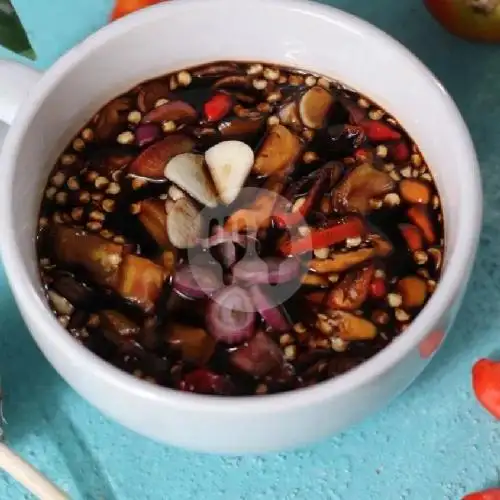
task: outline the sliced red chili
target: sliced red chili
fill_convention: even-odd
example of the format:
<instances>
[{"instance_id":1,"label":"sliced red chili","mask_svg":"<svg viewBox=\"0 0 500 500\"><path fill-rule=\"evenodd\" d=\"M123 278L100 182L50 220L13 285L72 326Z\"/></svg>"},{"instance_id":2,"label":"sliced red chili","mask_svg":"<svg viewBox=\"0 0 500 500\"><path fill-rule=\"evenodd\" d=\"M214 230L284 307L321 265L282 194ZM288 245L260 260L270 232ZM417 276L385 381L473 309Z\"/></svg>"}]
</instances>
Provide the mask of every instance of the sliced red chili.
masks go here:
<instances>
[{"instance_id":1,"label":"sliced red chili","mask_svg":"<svg viewBox=\"0 0 500 500\"><path fill-rule=\"evenodd\" d=\"M341 242L349 238L353 238L364 235L366 229L361 219L356 217L350 217L344 219L338 223L325 228L318 229L314 229L306 236L289 241L287 241L280 246L280 250L283 254L292 255L301 254L316 249L328 247Z\"/></svg>"},{"instance_id":2,"label":"sliced red chili","mask_svg":"<svg viewBox=\"0 0 500 500\"><path fill-rule=\"evenodd\" d=\"M500 500L500 488L492 488L484 491L472 493L464 496L462 500Z\"/></svg>"},{"instance_id":3,"label":"sliced red chili","mask_svg":"<svg viewBox=\"0 0 500 500\"><path fill-rule=\"evenodd\" d=\"M226 116L232 108L233 102L232 98L228 94L220 93L212 95L211 99L204 104L204 114L207 120L211 122L220 120Z\"/></svg>"},{"instance_id":4,"label":"sliced red chili","mask_svg":"<svg viewBox=\"0 0 500 500\"><path fill-rule=\"evenodd\" d=\"M428 243L432 244L435 242L436 238L432 223L429 217L429 213L426 207L419 205L415 205L408 209L407 214L409 218L421 231L424 237Z\"/></svg>"},{"instance_id":5,"label":"sliced red chili","mask_svg":"<svg viewBox=\"0 0 500 500\"><path fill-rule=\"evenodd\" d=\"M388 141L397 140L401 139L401 133L397 131L391 127L387 124L383 122L376 120L365 119L358 124L363 128L368 139L374 142L383 142Z\"/></svg>"},{"instance_id":6,"label":"sliced red chili","mask_svg":"<svg viewBox=\"0 0 500 500\"><path fill-rule=\"evenodd\" d=\"M476 362L472 370L472 383L475 394L481 405L497 419L500 419L500 362L487 359L482 359Z\"/></svg>"},{"instance_id":7,"label":"sliced red chili","mask_svg":"<svg viewBox=\"0 0 500 500\"><path fill-rule=\"evenodd\" d=\"M409 249L413 252L415 252L422 249L423 245L423 240L422 235L418 227L412 224L400 224L399 228L407 244Z\"/></svg>"}]
</instances>

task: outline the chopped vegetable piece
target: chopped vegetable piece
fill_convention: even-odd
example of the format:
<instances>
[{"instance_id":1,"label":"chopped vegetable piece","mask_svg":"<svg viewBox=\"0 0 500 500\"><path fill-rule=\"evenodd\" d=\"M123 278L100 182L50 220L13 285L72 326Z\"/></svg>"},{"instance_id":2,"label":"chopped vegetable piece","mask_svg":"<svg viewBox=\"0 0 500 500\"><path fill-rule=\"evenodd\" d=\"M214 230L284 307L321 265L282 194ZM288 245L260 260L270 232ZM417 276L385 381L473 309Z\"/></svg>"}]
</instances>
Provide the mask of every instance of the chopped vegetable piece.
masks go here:
<instances>
[{"instance_id":1,"label":"chopped vegetable piece","mask_svg":"<svg viewBox=\"0 0 500 500\"><path fill-rule=\"evenodd\" d=\"M192 298L202 298L206 296L211 296L223 286L222 278L220 268L212 268L193 265L185 265L177 270L174 276L173 283L174 289L186 296Z\"/></svg>"},{"instance_id":2,"label":"chopped vegetable piece","mask_svg":"<svg viewBox=\"0 0 500 500\"><path fill-rule=\"evenodd\" d=\"M209 149L205 154L205 160L220 198L224 204L231 204L237 197L254 164L254 155L253 151L245 142L231 140L221 142Z\"/></svg>"},{"instance_id":3,"label":"chopped vegetable piece","mask_svg":"<svg viewBox=\"0 0 500 500\"><path fill-rule=\"evenodd\" d=\"M281 306L274 303L258 285L254 285L249 288L249 292L254 305L257 310L267 324L274 330L280 332L285 332L290 330L291 326L290 322Z\"/></svg>"},{"instance_id":4,"label":"chopped vegetable piece","mask_svg":"<svg viewBox=\"0 0 500 500\"><path fill-rule=\"evenodd\" d=\"M261 147L256 156L253 170L256 174L268 176L287 169L292 165L298 156L302 148L302 144L300 139L283 125L277 125L271 128Z\"/></svg>"},{"instance_id":5,"label":"chopped vegetable piece","mask_svg":"<svg viewBox=\"0 0 500 500\"><path fill-rule=\"evenodd\" d=\"M248 343L230 354L230 360L233 365L242 371L254 377L260 378L277 369L284 363L283 353L277 344L272 341L265 333L259 331Z\"/></svg>"},{"instance_id":6,"label":"chopped vegetable piece","mask_svg":"<svg viewBox=\"0 0 500 500\"><path fill-rule=\"evenodd\" d=\"M394 162L401 163L408 161L410 157L410 150L408 146L405 142L400 142L396 144L389 146L389 153L390 157Z\"/></svg>"},{"instance_id":7,"label":"chopped vegetable piece","mask_svg":"<svg viewBox=\"0 0 500 500\"><path fill-rule=\"evenodd\" d=\"M318 274L311 273L307 273L301 277L301 284L306 286L321 287L327 287L329 286L329 282L325 277Z\"/></svg>"},{"instance_id":8,"label":"chopped vegetable piece","mask_svg":"<svg viewBox=\"0 0 500 500\"><path fill-rule=\"evenodd\" d=\"M110 242L105 239L78 229L61 225L54 227L53 238L53 246L56 257L61 261L70 265L82 266L96 283L107 286L113 286L117 277L117 272L126 252L124 246Z\"/></svg>"},{"instance_id":9,"label":"chopped vegetable piece","mask_svg":"<svg viewBox=\"0 0 500 500\"><path fill-rule=\"evenodd\" d=\"M424 279L414 276L409 276L400 280L397 285L397 288L403 299L403 306L406 308L416 308L420 307L424 304L427 297L427 285Z\"/></svg>"},{"instance_id":10,"label":"chopped vegetable piece","mask_svg":"<svg viewBox=\"0 0 500 500\"><path fill-rule=\"evenodd\" d=\"M320 129L323 125L326 118L334 101L333 95L325 89L319 86L315 86L305 92L305 93L300 100L299 109L300 117L304 125L312 129Z\"/></svg>"},{"instance_id":11,"label":"chopped vegetable piece","mask_svg":"<svg viewBox=\"0 0 500 500\"><path fill-rule=\"evenodd\" d=\"M143 123L160 123L166 121L173 121L177 124L182 124L191 123L197 119L197 111L189 104L185 102L177 100L173 100L166 103L153 109L146 114L143 119Z\"/></svg>"},{"instance_id":12,"label":"chopped vegetable piece","mask_svg":"<svg viewBox=\"0 0 500 500\"><path fill-rule=\"evenodd\" d=\"M413 252L423 249L423 242L422 235L418 227L412 224L400 224L399 228L407 244L409 249Z\"/></svg>"},{"instance_id":13,"label":"chopped vegetable piece","mask_svg":"<svg viewBox=\"0 0 500 500\"><path fill-rule=\"evenodd\" d=\"M206 120L210 122L214 121L218 121L225 117L231 110L233 105L233 100L230 95L223 93L215 93L204 105L203 109Z\"/></svg>"},{"instance_id":14,"label":"chopped vegetable piece","mask_svg":"<svg viewBox=\"0 0 500 500\"><path fill-rule=\"evenodd\" d=\"M249 283L262 284L282 284L298 278L300 274L300 262L294 258L288 258L284 259L275 257L269 257L264 259L256 258L246 258L241 260L233 267L232 272L234 278L238 280L245 281Z\"/></svg>"},{"instance_id":15,"label":"chopped vegetable piece","mask_svg":"<svg viewBox=\"0 0 500 500\"><path fill-rule=\"evenodd\" d=\"M476 362L472 370L472 383L475 394L482 406L497 419L500 419L500 362L495 361L488 359L482 359Z\"/></svg>"},{"instance_id":16,"label":"chopped vegetable piece","mask_svg":"<svg viewBox=\"0 0 500 500\"><path fill-rule=\"evenodd\" d=\"M338 336L342 339L348 341L355 341L370 340L376 337L377 333L377 328L373 323L363 318L347 312L338 310L332 310L328 312Z\"/></svg>"},{"instance_id":17,"label":"chopped vegetable piece","mask_svg":"<svg viewBox=\"0 0 500 500\"><path fill-rule=\"evenodd\" d=\"M142 148L158 140L161 136L161 130L157 125L153 124L143 124L138 127L135 131L136 141L137 145Z\"/></svg>"},{"instance_id":18,"label":"chopped vegetable piece","mask_svg":"<svg viewBox=\"0 0 500 500\"><path fill-rule=\"evenodd\" d=\"M427 208L425 206L417 205L413 205L408 211L408 216L413 223L421 230L423 235L427 242L431 244L435 243L436 238L432 222L431 222Z\"/></svg>"},{"instance_id":19,"label":"chopped vegetable piece","mask_svg":"<svg viewBox=\"0 0 500 500\"><path fill-rule=\"evenodd\" d=\"M134 255L126 255L120 267L119 278L114 288L123 298L133 303L142 309L146 313L153 311L156 302L160 295L166 275L164 268L145 258Z\"/></svg>"},{"instance_id":20,"label":"chopped vegetable piece","mask_svg":"<svg viewBox=\"0 0 500 500\"><path fill-rule=\"evenodd\" d=\"M425 182L413 179L403 179L400 183L399 187L402 198L406 201L411 204L428 204L431 199L431 193L429 185Z\"/></svg>"},{"instance_id":21,"label":"chopped vegetable piece","mask_svg":"<svg viewBox=\"0 0 500 500\"><path fill-rule=\"evenodd\" d=\"M216 345L215 341L203 328L199 328L178 323L172 323L168 329L166 340L172 348L180 351L184 360L201 366L207 363L212 356Z\"/></svg>"},{"instance_id":22,"label":"chopped vegetable piece","mask_svg":"<svg viewBox=\"0 0 500 500\"><path fill-rule=\"evenodd\" d=\"M157 181L165 179L164 173L165 167L171 158L180 154L192 151L195 145L194 141L190 137L180 134L174 134L166 137L160 141L153 144L143 151L132 163L129 167L129 173L133 175Z\"/></svg>"},{"instance_id":23,"label":"chopped vegetable piece","mask_svg":"<svg viewBox=\"0 0 500 500\"><path fill-rule=\"evenodd\" d=\"M374 278L370 286L370 295L375 298L377 299L381 299L385 297L387 293L387 289L386 284L383 278Z\"/></svg>"},{"instance_id":24,"label":"chopped vegetable piece","mask_svg":"<svg viewBox=\"0 0 500 500\"><path fill-rule=\"evenodd\" d=\"M338 273L343 272L368 260L376 256L376 250L372 248L363 248L356 251L332 254L329 259L314 259L309 262L309 267L311 270L321 274Z\"/></svg>"},{"instance_id":25,"label":"chopped vegetable piece","mask_svg":"<svg viewBox=\"0 0 500 500\"><path fill-rule=\"evenodd\" d=\"M164 203L158 199L148 199L141 202L141 210L138 216L139 219L149 233L161 247L166 248L171 246L167 235L166 224L167 217Z\"/></svg>"},{"instance_id":26,"label":"chopped vegetable piece","mask_svg":"<svg viewBox=\"0 0 500 500\"><path fill-rule=\"evenodd\" d=\"M186 198L181 198L175 202L172 208L169 212L167 216L166 228L168 237L171 243L179 249L192 248L198 243L202 227L201 217L198 211L191 201Z\"/></svg>"},{"instance_id":27,"label":"chopped vegetable piece","mask_svg":"<svg viewBox=\"0 0 500 500\"><path fill-rule=\"evenodd\" d=\"M392 128L391 126L379 120L375 120L365 119L358 124L364 129L365 133L369 140L379 143L388 141L397 140L401 139L401 133Z\"/></svg>"},{"instance_id":28,"label":"chopped vegetable piece","mask_svg":"<svg viewBox=\"0 0 500 500\"><path fill-rule=\"evenodd\" d=\"M120 312L112 310L104 310L99 313L101 328L107 338L113 343L118 345L128 341L137 336L140 331L140 327Z\"/></svg>"},{"instance_id":29,"label":"chopped vegetable piece","mask_svg":"<svg viewBox=\"0 0 500 500\"><path fill-rule=\"evenodd\" d=\"M368 213L371 209L370 199L379 197L392 191L395 187L395 181L385 172L380 171L368 163L363 163L354 169L340 184L333 192L335 208L340 211L355 211L364 214Z\"/></svg>"},{"instance_id":30,"label":"chopped vegetable piece","mask_svg":"<svg viewBox=\"0 0 500 500\"><path fill-rule=\"evenodd\" d=\"M187 152L179 154L171 158L166 165L164 170L164 174L166 178L174 183L201 203L209 207L215 207L217 204L217 195L212 179L206 170L204 165L205 159L203 155L196 154Z\"/></svg>"},{"instance_id":31,"label":"chopped vegetable piece","mask_svg":"<svg viewBox=\"0 0 500 500\"><path fill-rule=\"evenodd\" d=\"M285 242L279 249L285 255L298 255L315 249L328 247L337 243L344 241L348 238L353 238L363 236L366 230L365 226L361 219L354 217L347 217L328 227L320 229L314 229L306 236Z\"/></svg>"},{"instance_id":32,"label":"chopped vegetable piece","mask_svg":"<svg viewBox=\"0 0 500 500\"><path fill-rule=\"evenodd\" d=\"M373 278L374 272L373 266L369 266L362 269L351 272L344 277L331 292L328 297L327 302L330 307L335 309L350 310L354 310L359 309L368 297L370 290L370 285Z\"/></svg>"},{"instance_id":33,"label":"chopped vegetable piece","mask_svg":"<svg viewBox=\"0 0 500 500\"><path fill-rule=\"evenodd\" d=\"M207 327L210 334L218 341L231 345L238 344L252 337L255 332L255 310L250 296L243 288L233 285L223 289L214 296L208 307L207 318Z\"/></svg>"}]
</instances>

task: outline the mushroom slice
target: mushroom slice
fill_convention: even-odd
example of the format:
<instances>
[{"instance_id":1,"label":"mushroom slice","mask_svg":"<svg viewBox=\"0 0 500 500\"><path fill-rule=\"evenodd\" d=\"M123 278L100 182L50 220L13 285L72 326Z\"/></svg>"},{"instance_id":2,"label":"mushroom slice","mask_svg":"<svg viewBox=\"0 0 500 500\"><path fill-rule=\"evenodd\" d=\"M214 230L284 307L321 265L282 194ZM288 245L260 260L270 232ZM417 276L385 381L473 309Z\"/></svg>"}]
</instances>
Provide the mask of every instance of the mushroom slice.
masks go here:
<instances>
[{"instance_id":1,"label":"mushroom slice","mask_svg":"<svg viewBox=\"0 0 500 500\"><path fill-rule=\"evenodd\" d=\"M170 159L164 170L164 174L166 178L174 183L201 203L209 207L215 207L217 204L217 196L211 179L204 165L204 156L192 153L182 153Z\"/></svg>"},{"instance_id":2,"label":"mushroom slice","mask_svg":"<svg viewBox=\"0 0 500 500\"><path fill-rule=\"evenodd\" d=\"M252 170L257 174L267 176L287 168L293 163L299 154L302 148L302 143L299 137L291 132L289 129L282 125L277 125L271 128L262 145L258 153Z\"/></svg>"},{"instance_id":3,"label":"mushroom slice","mask_svg":"<svg viewBox=\"0 0 500 500\"><path fill-rule=\"evenodd\" d=\"M243 142L231 140L233 141L224 141L210 148L205 154L205 160L221 200L226 204L232 203L238 195L254 163L254 154L251 148Z\"/></svg>"}]
</instances>

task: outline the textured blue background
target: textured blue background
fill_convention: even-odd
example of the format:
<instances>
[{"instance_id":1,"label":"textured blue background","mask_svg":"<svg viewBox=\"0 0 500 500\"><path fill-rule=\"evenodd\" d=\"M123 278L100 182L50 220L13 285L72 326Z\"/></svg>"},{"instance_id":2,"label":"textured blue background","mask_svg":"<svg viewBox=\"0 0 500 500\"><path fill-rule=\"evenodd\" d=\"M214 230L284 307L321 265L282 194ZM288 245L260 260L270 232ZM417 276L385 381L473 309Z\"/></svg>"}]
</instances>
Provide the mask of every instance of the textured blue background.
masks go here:
<instances>
[{"instance_id":1,"label":"textured blue background","mask_svg":"<svg viewBox=\"0 0 500 500\"><path fill-rule=\"evenodd\" d=\"M485 225L473 281L450 340L421 378L389 408L351 431L306 450L260 458L225 458L188 453L147 441L107 420L70 390L38 352L20 318L2 273L0 277L0 363L6 396L5 411L9 424L6 429L9 443L67 490L74 499L136 500L237 499L394 500L457 500L466 492L500 483L500 427L477 405L470 391L470 367L475 359L499 349L500 305L500 239L498 206L500 201L500 142L498 134L500 117L500 48L472 45L456 40L437 27L418 0L332 0L328 3L349 10L383 28L413 50L439 77L457 101L471 129L480 157L486 190ZM46 69L63 53L106 22L112 0L14 0L39 57L36 67ZM30 498L21 488L0 474L0 499ZM8 52L0 50L0 57L12 57Z\"/></svg>"}]
</instances>

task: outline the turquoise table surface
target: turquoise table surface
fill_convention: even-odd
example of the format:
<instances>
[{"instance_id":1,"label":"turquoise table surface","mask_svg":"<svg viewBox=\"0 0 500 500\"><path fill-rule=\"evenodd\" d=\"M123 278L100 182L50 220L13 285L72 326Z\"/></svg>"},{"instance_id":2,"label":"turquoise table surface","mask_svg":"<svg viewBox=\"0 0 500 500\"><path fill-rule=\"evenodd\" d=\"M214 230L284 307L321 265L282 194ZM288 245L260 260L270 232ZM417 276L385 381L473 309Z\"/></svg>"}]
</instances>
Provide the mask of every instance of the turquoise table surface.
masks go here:
<instances>
[{"instance_id":1,"label":"turquoise table surface","mask_svg":"<svg viewBox=\"0 0 500 500\"><path fill-rule=\"evenodd\" d=\"M465 492L500 484L500 426L479 407L470 390L470 371L473 361L500 348L500 187L500 47L472 45L453 38L440 29L423 8L420 0L338 0L327 2L365 18L393 35L418 55L443 82L457 102L471 130L480 158L485 188L485 219L478 260L465 301L449 341L419 380L387 409L351 430L305 450L262 457L229 458L188 453L146 440L108 420L71 390L52 369L35 346L20 317L2 273L0 279L0 366L5 395L6 434L10 444L77 499L132 500L298 499L333 500L458 500ZM35 67L46 69L61 55L106 22L112 0L14 0L39 57ZM0 475L0 500L30 498L26 492L4 475ZM0 57L13 57L6 51L0 50Z\"/></svg>"}]
</instances>

